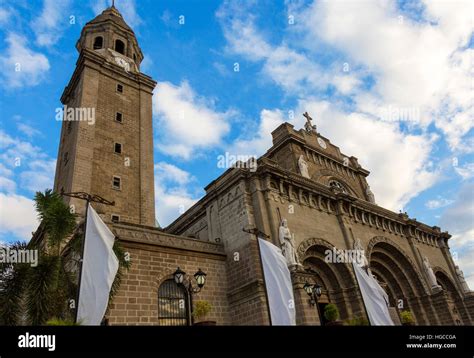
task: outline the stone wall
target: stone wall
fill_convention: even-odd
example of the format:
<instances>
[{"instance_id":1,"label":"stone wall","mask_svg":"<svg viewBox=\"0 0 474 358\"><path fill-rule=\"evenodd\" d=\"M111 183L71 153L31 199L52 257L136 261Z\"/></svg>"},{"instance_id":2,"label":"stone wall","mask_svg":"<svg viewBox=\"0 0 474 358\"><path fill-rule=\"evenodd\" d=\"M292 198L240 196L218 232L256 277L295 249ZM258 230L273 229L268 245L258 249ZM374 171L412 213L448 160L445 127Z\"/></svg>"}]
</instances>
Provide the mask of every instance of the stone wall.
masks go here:
<instances>
[{"instance_id":1,"label":"stone wall","mask_svg":"<svg viewBox=\"0 0 474 358\"><path fill-rule=\"evenodd\" d=\"M226 269L226 256L221 245L166 234L156 229L133 225L123 224L113 225L113 230L119 238L125 251L130 254L131 262L131 269L125 273L118 293L114 299L107 316L111 325L158 325L158 288L166 280L171 278L174 271L179 267L194 279L193 275L199 268L207 274L205 285L200 292L193 296L193 300L206 300L210 302L213 308L206 320L214 320L219 325L227 325L232 322L227 298L228 288Z\"/></svg>"}]
</instances>

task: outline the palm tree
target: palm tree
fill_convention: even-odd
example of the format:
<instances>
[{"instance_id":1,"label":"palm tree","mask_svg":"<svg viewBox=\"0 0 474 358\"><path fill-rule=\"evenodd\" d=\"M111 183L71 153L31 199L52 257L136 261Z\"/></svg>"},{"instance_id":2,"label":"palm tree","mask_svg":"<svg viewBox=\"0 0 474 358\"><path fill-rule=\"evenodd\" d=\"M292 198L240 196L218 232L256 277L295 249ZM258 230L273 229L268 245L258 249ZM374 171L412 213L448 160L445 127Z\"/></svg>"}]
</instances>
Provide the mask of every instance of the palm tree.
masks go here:
<instances>
[{"instance_id":1,"label":"palm tree","mask_svg":"<svg viewBox=\"0 0 474 358\"><path fill-rule=\"evenodd\" d=\"M32 240L28 244L20 242L11 245L11 249L23 249L38 250L39 261L37 266L33 267L28 264L0 264L0 325L17 325L21 324L40 325L44 324L49 320L68 322L73 321L75 310L70 305L71 300L75 300L77 292L77 280L81 247L85 228L83 222L77 226L76 217L58 194L49 189L43 193L37 192L35 196L35 205L41 224L37 231L39 239ZM117 240L114 245L114 250L119 260L119 269L111 290L111 299L118 290L123 270L129 268L130 262L126 261L122 250Z\"/></svg>"}]
</instances>

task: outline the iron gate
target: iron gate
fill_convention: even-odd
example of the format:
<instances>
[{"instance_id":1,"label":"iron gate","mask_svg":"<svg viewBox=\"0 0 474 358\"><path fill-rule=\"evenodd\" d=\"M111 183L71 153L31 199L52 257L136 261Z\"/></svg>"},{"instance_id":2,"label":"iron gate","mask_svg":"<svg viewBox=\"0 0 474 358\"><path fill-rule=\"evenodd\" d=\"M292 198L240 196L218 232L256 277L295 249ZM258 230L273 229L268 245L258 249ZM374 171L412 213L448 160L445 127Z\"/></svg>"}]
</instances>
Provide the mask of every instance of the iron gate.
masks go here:
<instances>
[{"instance_id":1,"label":"iron gate","mask_svg":"<svg viewBox=\"0 0 474 358\"><path fill-rule=\"evenodd\" d=\"M185 288L176 284L174 280L170 279L163 282L160 286L158 292L158 317L159 325L166 326L184 326L190 324L189 296Z\"/></svg>"}]
</instances>

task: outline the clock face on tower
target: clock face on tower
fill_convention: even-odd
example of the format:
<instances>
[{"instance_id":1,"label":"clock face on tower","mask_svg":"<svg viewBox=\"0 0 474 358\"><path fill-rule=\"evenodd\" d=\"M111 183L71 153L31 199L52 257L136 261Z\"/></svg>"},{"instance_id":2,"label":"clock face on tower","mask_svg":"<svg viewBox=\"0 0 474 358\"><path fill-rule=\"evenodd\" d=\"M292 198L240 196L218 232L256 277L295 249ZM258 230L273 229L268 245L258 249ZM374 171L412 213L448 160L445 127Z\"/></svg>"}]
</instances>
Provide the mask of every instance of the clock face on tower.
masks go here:
<instances>
[{"instance_id":1,"label":"clock face on tower","mask_svg":"<svg viewBox=\"0 0 474 358\"><path fill-rule=\"evenodd\" d=\"M122 57L117 56L113 59L115 59L115 62L127 72L131 71L130 70L130 66L129 62L122 58Z\"/></svg>"},{"instance_id":2,"label":"clock face on tower","mask_svg":"<svg viewBox=\"0 0 474 358\"><path fill-rule=\"evenodd\" d=\"M319 145L324 149L328 148L327 147L327 146L326 142L321 138L319 136L317 140Z\"/></svg>"}]
</instances>

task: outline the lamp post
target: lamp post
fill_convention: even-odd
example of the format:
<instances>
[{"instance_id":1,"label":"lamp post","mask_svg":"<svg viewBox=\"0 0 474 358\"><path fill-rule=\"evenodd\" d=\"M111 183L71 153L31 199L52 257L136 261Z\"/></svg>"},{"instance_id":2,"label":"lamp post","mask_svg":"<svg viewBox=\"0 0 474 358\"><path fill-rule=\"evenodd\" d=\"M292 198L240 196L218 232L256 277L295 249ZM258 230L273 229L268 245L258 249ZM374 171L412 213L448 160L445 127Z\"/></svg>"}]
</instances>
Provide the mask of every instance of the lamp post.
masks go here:
<instances>
[{"instance_id":1,"label":"lamp post","mask_svg":"<svg viewBox=\"0 0 474 358\"><path fill-rule=\"evenodd\" d=\"M320 323L322 323L322 319L320 310L318 302L319 297L322 295L322 286L317 283L313 285L312 285L307 282L306 282L303 287L303 288L310 298L310 304L312 305L316 305L317 310L320 321Z\"/></svg>"},{"instance_id":2,"label":"lamp post","mask_svg":"<svg viewBox=\"0 0 474 358\"><path fill-rule=\"evenodd\" d=\"M207 274L200 269L200 267L194 275L195 280L198 287L194 287L191 280L188 275L178 267L173 274L174 279L177 285L185 288L189 295L190 302L189 303L190 308L190 312L192 312L193 306L193 294L199 293L205 284ZM193 317L191 313L191 323L193 323Z\"/></svg>"}]
</instances>

